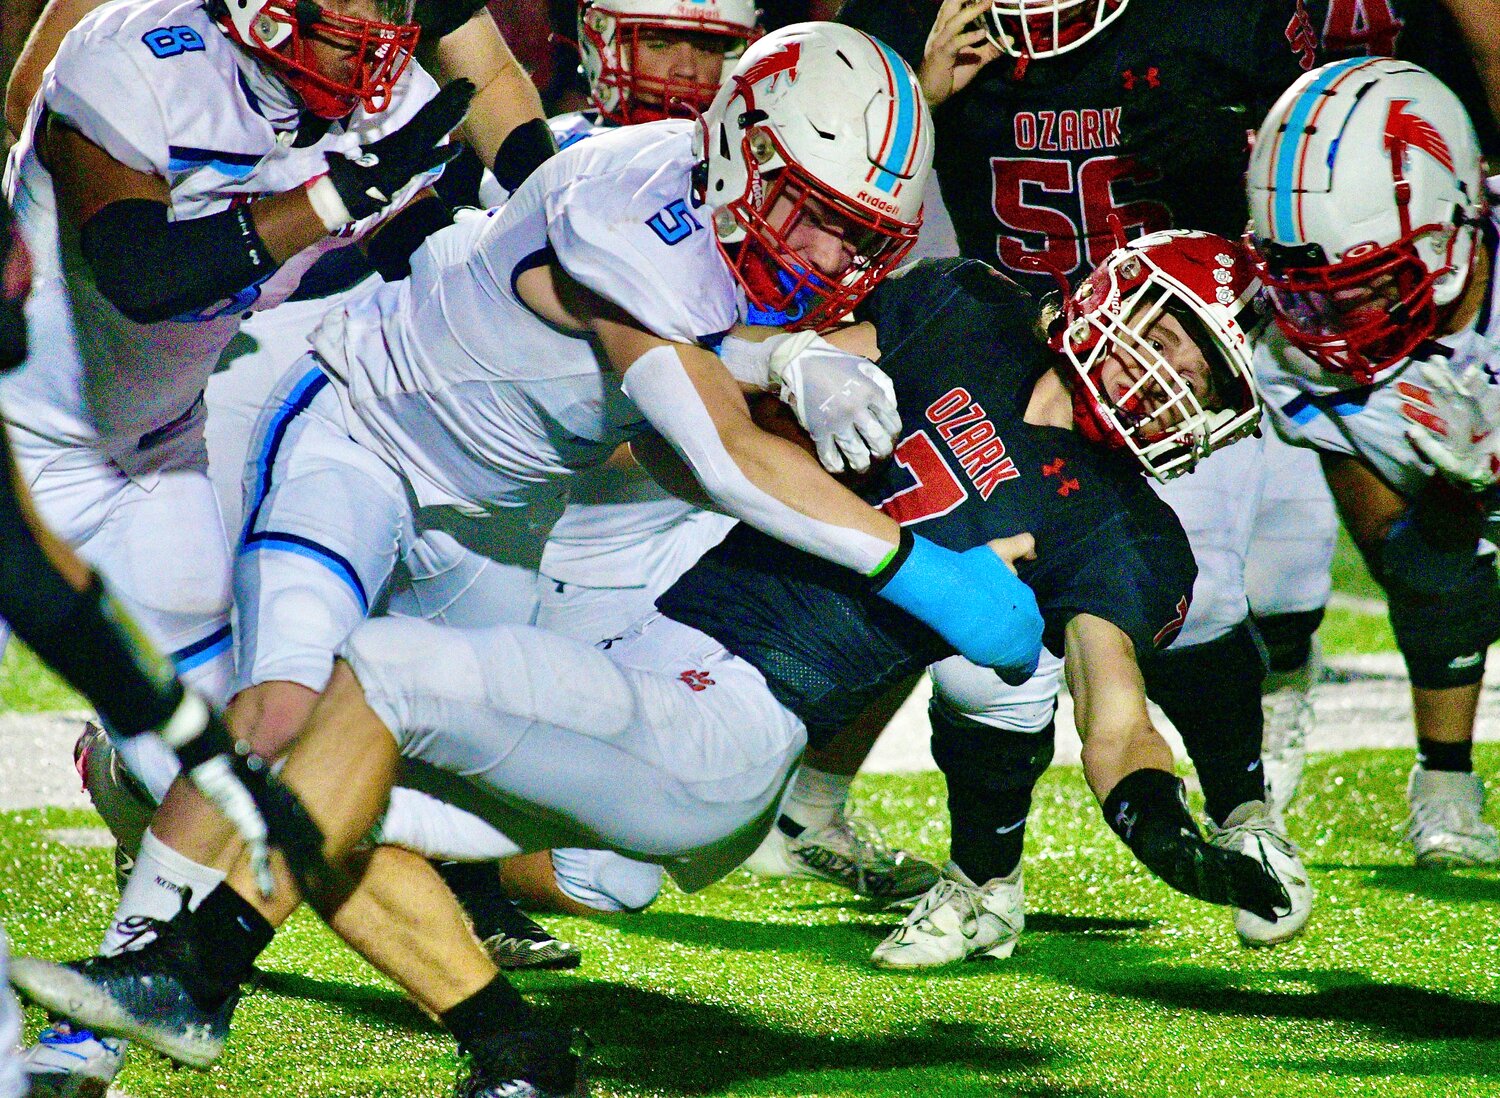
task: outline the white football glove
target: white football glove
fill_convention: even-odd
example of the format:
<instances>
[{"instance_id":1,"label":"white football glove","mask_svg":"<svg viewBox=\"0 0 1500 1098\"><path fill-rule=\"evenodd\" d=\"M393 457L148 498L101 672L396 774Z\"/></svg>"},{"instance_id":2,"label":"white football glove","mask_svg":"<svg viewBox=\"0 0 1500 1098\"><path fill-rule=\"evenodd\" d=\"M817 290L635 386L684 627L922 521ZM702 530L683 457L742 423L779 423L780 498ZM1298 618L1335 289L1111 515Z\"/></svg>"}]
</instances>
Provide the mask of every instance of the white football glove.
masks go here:
<instances>
[{"instance_id":1,"label":"white football glove","mask_svg":"<svg viewBox=\"0 0 1500 1098\"><path fill-rule=\"evenodd\" d=\"M1479 365L1472 365L1456 374L1446 358L1436 357L1416 364L1396 383L1404 401L1401 411L1406 422L1406 437L1418 455L1435 467L1437 474L1455 485L1473 492L1483 492L1500 482L1500 389Z\"/></svg>"},{"instance_id":2,"label":"white football glove","mask_svg":"<svg viewBox=\"0 0 1500 1098\"><path fill-rule=\"evenodd\" d=\"M795 334L778 343L769 361L769 382L780 387L780 396L812 438L821 464L831 473L868 471L872 458L889 457L902 430L893 387L889 377L867 358L838 349L811 332Z\"/></svg>"}]
</instances>

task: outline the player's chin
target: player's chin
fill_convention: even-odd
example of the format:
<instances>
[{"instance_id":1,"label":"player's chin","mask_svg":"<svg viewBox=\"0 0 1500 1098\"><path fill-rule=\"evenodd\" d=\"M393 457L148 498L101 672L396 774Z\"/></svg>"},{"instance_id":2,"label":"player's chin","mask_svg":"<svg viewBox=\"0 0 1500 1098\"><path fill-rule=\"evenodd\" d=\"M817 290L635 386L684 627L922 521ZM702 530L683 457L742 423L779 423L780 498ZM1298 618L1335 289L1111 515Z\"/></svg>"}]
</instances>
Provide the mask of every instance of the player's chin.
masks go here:
<instances>
[{"instance_id":1,"label":"player's chin","mask_svg":"<svg viewBox=\"0 0 1500 1098\"><path fill-rule=\"evenodd\" d=\"M797 420L794 411L773 393L758 393L747 396L747 400L752 420L763 430L795 444L816 457L816 448L813 440ZM871 483L883 472L891 457L873 459L870 468L863 472L846 472L833 474L836 480L857 492Z\"/></svg>"}]
</instances>

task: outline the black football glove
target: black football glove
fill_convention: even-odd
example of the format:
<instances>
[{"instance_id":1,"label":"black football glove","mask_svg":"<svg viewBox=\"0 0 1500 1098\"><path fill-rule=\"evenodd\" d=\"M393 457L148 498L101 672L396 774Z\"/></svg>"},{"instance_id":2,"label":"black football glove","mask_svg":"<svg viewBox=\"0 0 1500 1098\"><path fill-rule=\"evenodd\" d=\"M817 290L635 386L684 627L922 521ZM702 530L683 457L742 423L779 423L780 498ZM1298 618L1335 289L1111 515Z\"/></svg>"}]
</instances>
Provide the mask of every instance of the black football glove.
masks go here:
<instances>
[{"instance_id":1,"label":"black football glove","mask_svg":"<svg viewBox=\"0 0 1500 1098\"><path fill-rule=\"evenodd\" d=\"M461 148L457 143L440 144L464 119L476 90L472 82L462 78L448 83L401 128L361 148L356 155L333 153L324 155L329 173L308 186L309 197L330 231L375 214L389 205L400 190L414 178L444 164L457 155ZM334 195L326 194L325 185L331 186Z\"/></svg>"},{"instance_id":2,"label":"black football glove","mask_svg":"<svg viewBox=\"0 0 1500 1098\"><path fill-rule=\"evenodd\" d=\"M1104 803L1105 818L1141 863L1172 888L1205 902L1241 908L1273 923L1290 909L1290 900L1283 886L1264 865L1240 853L1219 849L1206 842L1188 812L1183 782L1165 770L1143 769L1131 772L1119 782Z\"/></svg>"},{"instance_id":3,"label":"black football glove","mask_svg":"<svg viewBox=\"0 0 1500 1098\"><path fill-rule=\"evenodd\" d=\"M416 0L412 19L421 29L421 38L424 45L430 45L461 27L486 6L485 0Z\"/></svg>"}]
</instances>

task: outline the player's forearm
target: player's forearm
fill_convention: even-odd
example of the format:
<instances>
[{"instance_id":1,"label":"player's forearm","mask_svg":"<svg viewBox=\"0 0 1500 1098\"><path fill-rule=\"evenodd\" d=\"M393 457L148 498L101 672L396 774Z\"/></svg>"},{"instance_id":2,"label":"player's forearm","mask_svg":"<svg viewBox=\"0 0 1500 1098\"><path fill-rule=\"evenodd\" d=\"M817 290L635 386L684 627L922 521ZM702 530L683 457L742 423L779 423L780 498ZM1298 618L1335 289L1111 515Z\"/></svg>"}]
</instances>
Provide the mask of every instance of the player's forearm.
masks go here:
<instances>
[{"instance_id":1,"label":"player's forearm","mask_svg":"<svg viewBox=\"0 0 1500 1098\"><path fill-rule=\"evenodd\" d=\"M82 18L101 4L104 0L50 0L31 29L7 83L5 98L5 116L7 127L13 136L19 136L24 126L28 110L40 87L45 72L67 32Z\"/></svg>"},{"instance_id":2,"label":"player's forearm","mask_svg":"<svg viewBox=\"0 0 1500 1098\"><path fill-rule=\"evenodd\" d=\"M540 99L534 83L512 53L487 9L482 8L465 25L442 39L435 48L436 63L442 82L462 77L471 80L478 89L469 114L460 129L460 136L481 158L487 166L493 166L504 141L518 127L532 120L545 120Z\"/></svg>"},{"instance_id":3,"label":"player's forearm","mask_svg":"<svg viewBox=\"0 0 1500 1098\"><path fill-rule=\"evenodd\" d=\"M870 576L893 554L901 539L895 521L874 510L827 475L811 456L792 444L761 431L750 419L737 387L722 368L689 371L682 360L695 358L694 348L661 345L640 356L626 373L625 390L652 424L688 464L697 480L721 509L785 543Z\"/></svg>"},{"instance_id":4,"label":"player's forearm","mask_svg":"<svg viewBox=\"0 0 1500 1098\"><path fill-rule=\"evenodd\" d=\"M1089 722L1080 719L1078 725L1083 744L1081 759L1087 782L1102 806L1123 777L1137 770L1152 769L1172 772L1174 765L1173 755L1164 738L1149 722L1113 727L1087 727Z\"/></svg>"}]
</instances>

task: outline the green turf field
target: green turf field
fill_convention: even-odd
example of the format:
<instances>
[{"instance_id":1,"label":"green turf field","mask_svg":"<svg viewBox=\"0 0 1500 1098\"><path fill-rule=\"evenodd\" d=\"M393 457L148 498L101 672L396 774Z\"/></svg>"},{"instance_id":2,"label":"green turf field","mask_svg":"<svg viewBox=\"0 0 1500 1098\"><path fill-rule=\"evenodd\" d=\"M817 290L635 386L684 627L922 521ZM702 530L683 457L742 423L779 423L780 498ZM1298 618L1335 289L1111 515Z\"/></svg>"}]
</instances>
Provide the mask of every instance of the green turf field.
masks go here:
<instances>
[{"instance_id":1,"label":"green turf field","mask_svg":"<svg viewBox=\"0 0 1500 1098\"><path fill-rule=\"evenodd\" d=\"M1354 754L1313 762L1305 798L1321 805L1316 821L1294 820L1320 893L1317 915L1301 942L1255 954L1239 948L1225 911L1184 900L1148 876L1106 829L1076 770L1055 770L1042 783L1028 847L1029 928L1013 958L926 976L877 974L864 961L893 920L823 884L757 883L743 872L693 898L669 890L648 913L600 921L554 920L557 929L587 949L580 971L522 977L519 984L550 1017L583 1025L596 1043L597 1093L607 1095L1026 1095L1083 1098L1160 1095L1368 1095L1476 1096L1500 1094L1500 875L1476 871L1444 873L1410 870L1400 838L1405 752ZM133 1053L121 1083L133 1096L438 1096L446 1093L456 1066L445 1036L310 919L300 917L263 958L265 984L241 1006L229 1050L210 1075L172 1070L151 1054ZM112 898L106 850L74 850L48 840L47 828L89 825L90 814L49 811L0 815L0 897L15 950L57 957L87 951L97 939ZM867 813L902 841L936 858L945 848L941 778L930 776L863 779L858 791ZM1500 749L1484 748L1479 761L1490 773L1500 766Z\"/></svg>"},{"instance_id":2,"label":"green turf field","mask_svg":"<svg viewBox=\"0 0 1500 1098\"><path fill-rule=\"evenodd\" d=\"M1291 821L1320 891L1317 912L1304 939L1271 952L1241 950L1226 911L1189 902L1150 877L1107 830L1076 769L1054 769L1040 788L1027 847L1028 930L1013 958L922 976L879 974L864 961L895 920L826 885L757 882L743 872L693 898L669 889L647 914L594 921L550 919L556 931L586 947L578 972L522 976L518 983L552 1022L582 1025L594 1041L595 1092L602 1095L1009 1095L1111 1098L1143 1096L1500 1095L1500 873L1414 871L1400 837L1409 752L1360 752L1312 761L1304 788L1304 815ZM151 1053L133 1053L120 1085L135 1098L209 1094L231 1098L422 1098L447 1094L457 1067L446 1036L309 917L298 916L262 960L266 979L241 1007L225 1059L208 1075L172 1070ZM114 900L107 849L76 849L48 836L51 829L98 827L91 812L0 813L0 914L16 952L64 958L93 948ZM941 777L870 776L856 787L863 809L892 839L936 859L947 849ZM0 675L0 709L76 706L26 655L12 650ZM1331 611L1323 639L1334 654L1390 648L1384 618L1348 609ZM1345 548L1336 567L1338 588L1363 598L1376 595ZM1480 770L1500 770L1500 746L1479 749ZM43 1023L33 1009L29 1034Z\"/></svg>"}]
</instances>

